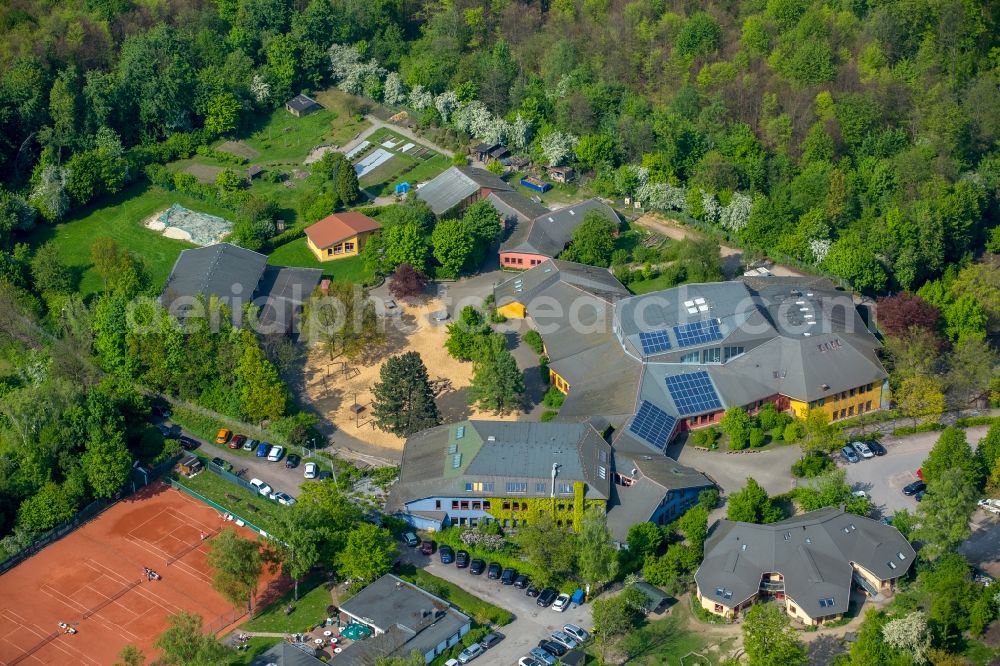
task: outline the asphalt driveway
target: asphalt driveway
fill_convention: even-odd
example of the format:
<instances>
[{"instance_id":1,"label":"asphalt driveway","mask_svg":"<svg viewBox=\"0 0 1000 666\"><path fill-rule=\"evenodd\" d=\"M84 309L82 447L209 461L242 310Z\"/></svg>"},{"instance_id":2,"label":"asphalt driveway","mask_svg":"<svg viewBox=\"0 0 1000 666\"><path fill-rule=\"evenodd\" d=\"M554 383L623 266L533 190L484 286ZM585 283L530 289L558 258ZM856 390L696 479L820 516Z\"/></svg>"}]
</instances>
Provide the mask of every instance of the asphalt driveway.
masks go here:
<instances>
[{"instance_id":1,"label":"asphalt driveway","mask_svg":"<svg viewBox=\"0 0 1000 666\"><path fill-rule=\"evenodd\" d=\"M459 569L452 565L443 565L436 554L430 557L423 556L416 549L405 549L404 559L434 575L454 583L471 594L513 613L516 619L498 630L506 636L504 640L478 659L477 663L493 665L513 665L542 639L569 623L575 624L588 630L592 630L591 607L588 603L572 608L560 613L548 608L539 607L534 598L528 597L523 591L510 586L501 585L498 580L490 580L485 573L476 577L468 573L468 569Z\"/></svg>"}]
</instances>

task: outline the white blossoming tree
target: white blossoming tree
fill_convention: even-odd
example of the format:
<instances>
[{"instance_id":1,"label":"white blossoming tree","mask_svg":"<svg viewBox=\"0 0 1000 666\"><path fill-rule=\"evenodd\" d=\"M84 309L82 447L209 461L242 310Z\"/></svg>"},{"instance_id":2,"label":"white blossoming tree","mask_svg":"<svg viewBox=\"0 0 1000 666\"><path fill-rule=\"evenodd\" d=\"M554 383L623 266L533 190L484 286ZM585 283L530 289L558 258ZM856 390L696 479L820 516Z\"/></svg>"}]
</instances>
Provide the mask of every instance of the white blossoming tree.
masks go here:
<instances>
[{"instance_id":1,"label":"white blossoming tree","mask_svg":"<svg viewBox=\"0 0 1000 666\"><path fill-rule=\"evenodd\" d=\"M738 231L744 228L748 221L752 208L752 199L747 195L737 192L733 193L729 204L722 209L720 217L720 221L723 227L731 231Z\"/></svg>"},{"instance_id":2,"label":"white blossoming tree","mask_svg":"<svg viewBox=\"0 0 1000 666\"><path fill-rule=\"evenodd\" d=\"M442 93L435 98L434 103L435 107L438 111L443 121L447 123L459 106L459 101L454 91L449 90Z\"/></svg>"},{"instance_id":3,"label":"white blossoming tree","mask_svg":"<svg viewBox=\"0 0 1000 666\"><path fill-rule=\"evenodd\" d=\"M508 142L510 147L516 150L522 150L526 148L530 141L532 128L530 122L520 114L517 114L514 121L511 125L508 135Z\"/></svg>"},{"instance_id":4,"label":"white blossoming tree","mask_svg":"<svg viewBox=\"0 0 1000 666\"><path fill-rule=\"evenodd\" d=\"M383 88L383 101L390 106L394 106L403 103L407 98L401 78L397 72L393 71L386 76Z\"/></svg>"},{"instance_id":5,"label":"white blossoming tree","mask_svg":"<svg viewBox=\"0 0 1000 666\"><path fill-rule=\"evenodd\" d=\"M829 239L813 239L809 241L809 247L814 259L817 264L822 262L828 254L831 247L832 243Z\"/></svg>"},{"instance_id":6,"label":"white blossoming tree","mask_svg":"<svg viewBox=\"0 0 1000 666\"><path fill-rule=\"evenodd\" d=\"M481 137L486 143L492 144L501 143L510 146L513 133L513 124L502 118L497 117L493 117L491 121L483 130Z\"/></svg>"},{"instance_id":7,"label":"white blossoming tree","mask_svg":"<svg viewBox=\"0 0 1000 666\"><path fill-rule=\"evenodd\" d=\"M409 92L409 105L416 111L423 111L434 104L434 97L431 92L426 89L422 85L418 84Z\"/></svg>"},{"instance_id":8,"label":"white blossoming tree","mask_svg":"<svg viewBox=\"0 0 1000 666\"><path fill-rule=\"evenodd\" d=\"M541 139L540 147L544 157L549 166L557 166L563 164L571 154L578 141L575 136L557 131L552 131Z\"/></svg>"},{"instance_id":9,"label":"white blossoming tree","mask_svg":"<svg viewBox=\"0 0 1000 666\"><path fill-rule=\"evenodd\" d=\"M259 104L264 104L270 99L271 93L271 85L258 73L254 73L250 86L250 92L254 99Z\"/></svg>"},{"instance_id":10,"label":"white blossoming tree","mask_svg":"<svg viewBox=\"0 0 1000 666\"><path fill-rule=\"evenodd\" d=\"M373 60L366 63L357 63L349 67L345 77L337 85L346 92L357 95L373 92L377 86L381 87L381 80L386 71Z\"/></svg>"},{"instance_id":11,"label":"white blossoming tree","mask_svg":"<svg viewBox=\"0 0 1000 666\"><path fill-rule=\"evenodd\" d=\"M335 82L339 82L348 76L361 62L361 57L359 52L355 47L333 43L329 48L328 53L330 60L330 70Z\"/></svg>"},{"instance_id":12,"label":"white blossoming tree","mask_svg":"<svg viewBox=\"0 0 1000 666\"><path fill-rule=\"evenodd\" d=\"M460 131L475 137L482 137L487 128L493 120L493 116L485 105L477 100L474 100L461 106L454 112L452 121L455 127Z\"/></svg>"},{"instance_id":13,"label":"white blossoming tree","mask_svg":"<svg viewBox=\"0 0 1000 666\"><path fill-rule=\"evenodd\" d=\"M702 191L702 206L704 213L704 221L714 224L718 222L721 216L722 208L718 200L714 194Z\"/></svg>"},{"instance_id":14,"label":"white blossoming tree","mask_svg":"<svg viewBox=\"0 0 1000 666\"><path fill-rule=\"evenodd\" d=\"M664 183L648 183L648 171L646 177L639 180L639 184L635 191L636 198L644 207L665 210L673 210L684 211L687 206L686 199L687 195L685 188L677 187Z\"/></svg>"},{"instance_id":15,"label":"white blossoming tree","mask_svg":"<svg viewBox=\"0 0 1000 666\"><path fill-rule=\"evenodd\" d=\"M29 201L39 210L43 217L50 221L55 221L61 219L69 209L69 198L65 188L70 174L65 168L53 165L48 165L40 173L37 184L33 187Z\"/></svg>"},{"instance_id":16,"label":"white blossoming tree","mask_svg":"<svg viewBox=\"0 0 1000 666\"><path fill-rule=\"evenodd\" d=\"M920 664L925 663L931 640L928 628L926 617L922 611L915 611L885 624L882 629L883 639L887 644L896 649L906 652L911 655L916 663Z\"/></svg>"}]
</instances>

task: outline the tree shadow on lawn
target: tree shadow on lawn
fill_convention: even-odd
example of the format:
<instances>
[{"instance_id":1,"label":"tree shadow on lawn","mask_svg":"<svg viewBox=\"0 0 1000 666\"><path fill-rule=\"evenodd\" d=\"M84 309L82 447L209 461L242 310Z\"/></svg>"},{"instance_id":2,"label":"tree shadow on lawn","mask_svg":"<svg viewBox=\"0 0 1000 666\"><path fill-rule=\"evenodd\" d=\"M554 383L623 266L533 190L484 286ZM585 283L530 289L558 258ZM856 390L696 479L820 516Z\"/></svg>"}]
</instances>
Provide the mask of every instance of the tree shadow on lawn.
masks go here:
<instances>
[{"instance_id":1,"label":"tree shadow on lawn","mask_svg":"<svg viewBox=\"0 0 1000 666\"><path fill-rule=\"evenodd\" d=\"M462 421L468 419L472 414L472 409L468 401L468 387L445 392L438 396L435 401L438 407L443 422L448 423Z\"/></svg>"}]
</instances>

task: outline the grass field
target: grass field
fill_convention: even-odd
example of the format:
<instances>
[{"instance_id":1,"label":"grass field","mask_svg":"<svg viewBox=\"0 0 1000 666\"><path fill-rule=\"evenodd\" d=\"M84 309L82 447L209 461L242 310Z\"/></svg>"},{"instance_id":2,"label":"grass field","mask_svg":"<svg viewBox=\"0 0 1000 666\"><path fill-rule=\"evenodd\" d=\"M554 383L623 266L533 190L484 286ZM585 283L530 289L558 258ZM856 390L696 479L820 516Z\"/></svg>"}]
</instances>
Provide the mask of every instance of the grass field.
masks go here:
<instances>
[{"instance_id":1,"label":"grass field","mask_svg":"<svg viewBox=\"0 0 1000 666\"><path fill-rule=\"evenodd\" d=\"M449 158L434 151L425 154L423 159L411 155L422 145L386 128L382 128L371 135L368 139L376 149L388 138L397 143L397 149L407 143L417 143L417 146L406 153L400 153L393 149L394 157L362 178L359 184L363 188L377 195L387 195L393 192L395 185L403 182L416 183L432 179L451 165Z\"/></svg>"},{"instance_id":2,"label":"grass field","mask_svg":"<svg viewBox=\"0 0 1000 666\"><path fill-rule=\"evenodd\" d=\"M372 279L373 275L365 270L360 257L349 257L327 262L320 262L308 248L304 238L299 238L291 241L275 249L268 257L268 263L275 265L292 266L311 268L318 268L324 271L325 276L337 281L347 281L357 283L363 283Z\"/></svg>"},{"instance_id":3,"label":"grass field","mask_svg":"<svg viewBox=\"0 0 1000 666\"><path fill-rule=\"evenodd\" d=\"M328 143L339 145L345 143L371 124L366 120L358 121L343 108L323 109L299 118L292 116L282 107L275 110L268 116L262 116L247 136L238 137L261 154L249 163L265 165L279 163L301 163L311 150L321 144Z\"/></svg>"},{"instance_id":4,"label":"grass field","mask_svg":"<svg viewBox=\"0 0 1000 666\"><path fill-rule=\"evenodd\" d=\"M113 238L120 246L130 249L142 258L150 274L153 290L157 292L162 288L178 255L183 249L195 247L189 243L167 238L142 226L144 221L153 214L168 207L174 203L178 203L190 209L232 219L231 212L178 192L168 192L158 188L144 185L135 185L125 190L101 208L81 211L79 215L55 226L41 226L27 239L31 245L36 246L48 241L54 242L62 258L79 278L78 290L84 297L98 292L103 287L101 279L91 266L90 249L96 237L107 236Z\"/></svg>"},{"instance_id":5,"label":"grass field","mask_svg":"<svg viewBox=\"0 0 1000 666\"><path fill-rule=\"evenodd\" d=\"M247 649L237 652L228 662L229 666L248 666L262 654L284 639L273 637L252 637L247 644Z\"/></svg>"},{"instance_id":6,"label":"grass field","mask_svg":"<svg viewBox=\"0 0 1000 666\"><path fill-rule=\"evenodd\" d=\"M666 618L648 623L630 634L624 639L622 646L629 655L628 663L638 666L673 666L681 663L681 658L692 653L703 655L703 659L688 655L683 664L718 664L730 650L735 639L726 639L720 640L716 637L708 637L698 632L689 624L690 614L683 603L677 603L671 608L670 613ZM599 654L599 648L593 645L590 649L595 654Z\"/></svg>"},{"instance_id":7,"label":"grass field","mask_svg":"<svg viewBox=\"0 0 1000 666\"><path fill-rule=\"evenodd\" d=\"M258 632L276 632L291 633L304 632L326 618L326 609L331 603L331 595L320 576L316 576L299 584L299 601L293 601L293 589L287 592L252 619L242 626L240 630ZM293 612L286 614L285 610L288 605L295 607Z\"/></svg>"}]
</instances>

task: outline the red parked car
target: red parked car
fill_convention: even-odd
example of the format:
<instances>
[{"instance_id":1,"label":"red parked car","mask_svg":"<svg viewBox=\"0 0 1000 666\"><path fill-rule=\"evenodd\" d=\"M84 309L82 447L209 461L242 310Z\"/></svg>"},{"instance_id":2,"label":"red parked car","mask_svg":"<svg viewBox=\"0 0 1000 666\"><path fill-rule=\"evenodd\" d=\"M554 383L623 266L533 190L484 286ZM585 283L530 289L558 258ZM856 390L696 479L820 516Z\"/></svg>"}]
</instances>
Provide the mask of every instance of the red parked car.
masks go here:
<instances>
[{"instance_id":1,"label":"red parked car","mask_svg":"<svg viewBox=\"0 0 1000 666\"><path fill-rule=\"evenodd\" d=\"M230 449L237 449L241 448L243 444L246 441L247 437L241 434L237 434L229 441L228 445Z\"/></svg>"}]
</instances>

